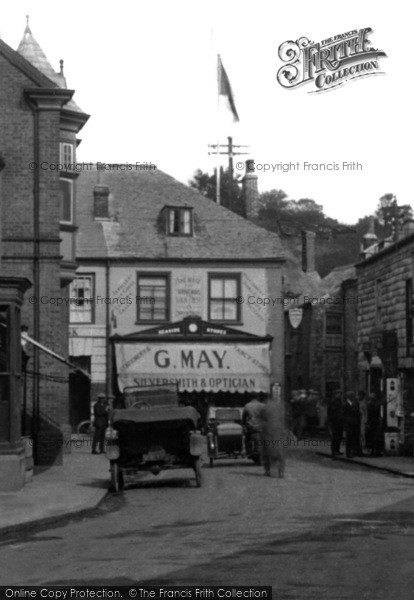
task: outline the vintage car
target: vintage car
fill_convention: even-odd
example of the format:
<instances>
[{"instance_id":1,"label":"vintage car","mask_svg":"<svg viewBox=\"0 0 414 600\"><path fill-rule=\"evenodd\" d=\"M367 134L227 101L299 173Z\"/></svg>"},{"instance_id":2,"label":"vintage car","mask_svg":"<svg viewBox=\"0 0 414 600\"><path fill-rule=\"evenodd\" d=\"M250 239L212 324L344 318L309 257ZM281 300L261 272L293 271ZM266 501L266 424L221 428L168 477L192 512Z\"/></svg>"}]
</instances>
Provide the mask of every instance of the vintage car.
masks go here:
<instances>
[{"instance_id":1,"label":"vintage car","mask_svg":"<svg viewBox=\"0 0 414 600\"><path fill-rule=\"evenodd\" d=\"M107 430L106 443L106 455L110 462L111 487L114 492L123 488L126 477L145 471L158 475L162 470L187 468L193 470L197 487L201 486L202 480L200 458L204 444L204 438L197 430L199 414L192 406L180 406L177 387L174 383L166 385L124 389L125 408L114 410L111 416L111 423Z\"/></svg>"},{"instance_id":2,"label":"vintage car","mask_svg":"<svg viewBox=\"0 0 414 600\"><path fill-rule=\"evenodd\" d=\"M214 460L220 458L233 457L235 458L245 455L243 430L242 421L242 408L209 407L207 418L207 425L208 429L207 436L207 447L210 467L214 467Z\"/></svg>"}]
</instances>

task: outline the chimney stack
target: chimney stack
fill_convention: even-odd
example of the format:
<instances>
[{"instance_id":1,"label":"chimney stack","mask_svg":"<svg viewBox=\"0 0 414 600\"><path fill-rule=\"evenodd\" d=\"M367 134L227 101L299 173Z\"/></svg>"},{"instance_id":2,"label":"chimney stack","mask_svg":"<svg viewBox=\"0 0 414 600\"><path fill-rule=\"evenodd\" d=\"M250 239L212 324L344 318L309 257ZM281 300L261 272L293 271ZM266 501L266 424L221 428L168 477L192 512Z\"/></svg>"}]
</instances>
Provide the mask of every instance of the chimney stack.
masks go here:
<instances>
[{"instance_id":1,"label":"chimney stack","mask_svg":"<svg viewBox=\"0 0 414 600\"><path fill-rule=\"evenodd\" d=\"M405 237L410 235L414 233L414 219L408 218L407 217L404 221L403 226L403 236Z\"/></svg>"},{"instance_id":2,"label":"chimney stack","mask_svg":"<svg viewBox=\"0 0 414 600\"><path fill-rule=\"evenodd\" d=\"M315 270L315 238L316 234L314 232L302 230L302 269L305 273L314 272Z\"/></svg>"},{"instance_id":3,"label":"chimney stack","mask_svg":"<svg viewBox=\"0 0 414 600\"><path fill-rule=\"evenodd\" d=\"M96 185L93 190L94 198L94 212L93 214L95 219L109 219L109 187L102 185Z\"/></svg>"},{"instance_id":4,"label":"chimney stack","mask_svg":"<svg viewBox=\"0 0 414 600\"><path fill-rule=\"evenodd\" d=\"M243 196L245 213L245 217L250 220L254 220L258 217L259 209L258 177L255 172L254 160L246 160L245 175L242 182L243 186Z\"/></svg>"},{"instance_id":5,"label":"chimney stack","mask_svg":"<svg viewBox=\"0 0 414 600\"><path fill-rule=\"evenodd\" d=\"M375 233L375 218L374 216L370 216L369 221L368 230L366 234L364 234L362 244L362 250L366 250L366 249L374 244L378 241L377 235Z\"/></svg>"}]
</instances>

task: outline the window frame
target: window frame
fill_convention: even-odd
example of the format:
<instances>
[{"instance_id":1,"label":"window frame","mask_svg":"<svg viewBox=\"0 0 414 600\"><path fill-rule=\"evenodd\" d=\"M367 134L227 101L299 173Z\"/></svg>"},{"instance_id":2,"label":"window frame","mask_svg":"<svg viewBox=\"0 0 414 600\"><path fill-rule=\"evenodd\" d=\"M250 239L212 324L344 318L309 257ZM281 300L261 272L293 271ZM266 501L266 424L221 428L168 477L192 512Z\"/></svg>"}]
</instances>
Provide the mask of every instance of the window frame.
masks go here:
<instances>
[{"instance_id":1,"label":"window frame","mask_svg":"<svg viewBox=\"0 0 414 600\"><path fill-rule=\"evenodd\" d=\"M73 164L75 161L75 145L71 142L65 141L61 141L60 144L60 154L59 152L60 159L60 163L63 167L66 164ZM65 147L70 147L70 160L65 160L64 155L65 157ZM63 168L62 171L68 170Z\"/></svg>"},{"instance_id":2,"label":"window frame","mask_svg":"<svg viewBox=\"0 0 414 600\"><path fill-rule=\"evenodd\" d=\"M168 236L177 237L193 237L194 229L193 216L193 207L181 206L166 206L166 232ZM179 213L178 222L179 220L179 232L171 231L171 214L176 211ZM184 222L184 218L180 215L185 212L189 212L189 232L187 233L181 230L181 226Z\"/></svg>"},{"instance_id":3,"label":"window frame","mask_svg":"<svg viewBox=\"0 0 414 600\"><path fill-rule=\"evenodd\" d=\"M344 343L344 315L340 313L327 311L325 314L325 348L334 349L343 349ZM340 324L341 333L328 333L328 318L336 318Z\"/></svg>"},{"instance_id":4,"label":"window frame","mask_svg":"<svg viewBox=\"0 0 414 600\"><path fill-rule=\"evenodd\" d=\"M375 326L381 326L383 322L383 310L384 306L382 301L383 285L383 280L381 276L375 280Z\"/></svg>"},{"instance_id":5,"label":"window frame","mask_svg":"<svg viewBox=\"0 0 414 600\"><path fill-rule=\"evenodd\" d=\"M60 182L69 182L70 186L70 217L71 217L69 221L64 220L60 218L60 223L66 225L74 225L74 180L68 177L60 177ZM64 201L61 196L60 201L62 203ZM62 196L62 191L60 187L60 192ZM61 204L60 211L62 208L62 204ZM59 217L63 216L60 213Z\"/></svg>"},{"instance_id":6,"label":"window frame","mask_svg":"<svg viewBox=\"0 0 414 600\"><path fill-rule=\"evenodd\" d=\"M136 324L155 325L166 323L170 322L171 314L171 272L163 271L137 271L136 276ZM140 304L137 299L140 295L139 290L139 283L140 279L145 277L150 278L165 278L166 283L165 306L165 319L142 319L140 313Z\"/></svg>"},{"instance_id":7,"label":"window frame","mask_svg":"<svg viewBox=\"0 0 414 600\"><path fill-rule=\"evenodd\" d=\"M77 305L70 302L69 305L69 324L79 326L84 324L87 325L95 324L95 317L96 319L95 310L95 303L93 300L95 297L95 293L96 275L94 272L82 273L77 273L70 285L69 292L69 297L72 298L71 292L71 288L77 279L90 277L91 281L91 303L90 301L91 309L91 321L73 321L71 317L72 317L72 306L77 307Z\"/></svg>"},{"instance_id":8,"label":"window frame","mask_svg":"<svg viewBox=\"0 0 414 600\"><path fill-rule=\"evenodd\" d=\"M242 324L242 304L234 301L236 305L236 319L215 319L212 317L211 306L212 297L211 296L211 291L212 281L215 279L222 279L220 280L231 279L236 280L237 291L236 292L236 298L241 295L242 274L239 272L236 273L232 272L208 272L208 321L213 323L234 324ZM226 301L226 298L214 298L214 300L221 300Z\"/></svg>"},{"instance_id":9,"label":"window frame","mask_svg":"<svg viewBox=\"0 0 414 600\"><path fill-rule=\"evenodd\" d=\"M4 436L0 426L0 444L2 444L10 442L10 434L12 426L12 415L13 417L12 404L13 400L18 397L21 389L22 363L21 357L22 353L21 338L15 334L19 325L20 319L20 309L16 306L6 301L0 303L0 308L5 318L5 322L0 326L6 330L3 333L5 341L5 351L6 359L4 369L0 371L0 379L5 385L0 384L2 389L5 393L1 395L1 400L7 405L6 414L6 429Z\"/></svg>"},{"instance_id":10,"label":"window frame","mask_svg":"<svg viewBox=\"0 0 414 600\"><path fill-rule=\"evenodd\" d=\"M414 343L414 316L413 293L413 279L410 277L405 280L405 304L406 314L406 337L407 355L410 355L410 348Z\"/></svg>"}]
</instances>

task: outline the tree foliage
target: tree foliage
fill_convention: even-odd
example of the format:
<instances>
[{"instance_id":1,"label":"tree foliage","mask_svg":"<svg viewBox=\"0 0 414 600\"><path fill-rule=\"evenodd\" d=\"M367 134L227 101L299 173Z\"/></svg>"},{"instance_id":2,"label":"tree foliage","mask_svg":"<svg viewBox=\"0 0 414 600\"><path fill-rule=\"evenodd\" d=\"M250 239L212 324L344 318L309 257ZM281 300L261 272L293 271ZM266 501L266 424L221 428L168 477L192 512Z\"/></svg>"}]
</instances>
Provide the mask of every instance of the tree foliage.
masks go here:
<instances>
[{"instance_id":1,"label":"tree foliage","mask_svg":"<svg viewBox=\"0 0 414 600\"><path fill-rule=\"evenodd\" d=\"M216 173L210 174L197 170L194 174L193 178L189 183L190 186L196 189L208 198L214 201L216 200ZM242 214L242 194L241 179L238 174L236 178L232 177L231 188L231 196L233 209L240 214ZM222 168L220 179L220 203L226 206L229 206L230 180L229 169L223 170Z\"/></svg>"},{"instance_id":2,"label":"tree foliage","mask_svg":"<svg viewBox=\"0 0 414 600\"><path fill-rule=\"evenodd\" d=\"M357 262L364 234L368 231L371 216L367 215L360 218L356 224L351 226L343 224L325 214L322 205L317 204L313 199L303 198L298 200L290 199L283 190L275 189L262 193L259 198L260 208L256 224L281 236L284 242L296 256L300 256L302 230L309 230L316 233L316 267L322 277L336 267ZM394 194L388 193L381 196L375 215L375 232L379 240L395 234L401 227L405 219L413 217L413 211L410 205L399 205ZM216 177L198 170L189 184L214 201L216 196ZM242 210L236 210L236 206L243 207L240 176L233 183L234 209L242 215ZM228 198L229 173L227 169L221 176L221 202L225 205Z\"/></svg>"},{"instance_id":3,"label":"tree foliage","mask_svg":"<svg viewBox=\"0 0 414 600\"><path fill-rule=\"evenodd\" d=\"M405 219L413 217L413 211L410 205L399 205L396 197L391 193L387 193L381 197L375 214L379 223L385 228L385 236L395 235L401 229Z\"/></svg>"}]
</instances>

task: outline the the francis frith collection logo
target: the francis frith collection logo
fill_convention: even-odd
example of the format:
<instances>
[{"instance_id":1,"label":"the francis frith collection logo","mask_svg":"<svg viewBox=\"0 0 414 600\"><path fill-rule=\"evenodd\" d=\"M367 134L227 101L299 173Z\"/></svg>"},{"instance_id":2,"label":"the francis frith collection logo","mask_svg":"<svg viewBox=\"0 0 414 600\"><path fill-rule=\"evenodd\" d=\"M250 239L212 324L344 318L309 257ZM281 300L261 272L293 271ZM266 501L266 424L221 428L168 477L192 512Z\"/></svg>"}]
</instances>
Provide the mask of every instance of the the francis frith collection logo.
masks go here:
<instances>
[{"instance_id":1,"label":"the francis frith collection logo","mask_svg":"<svg viewBox=\"0 0 414 600\"><path fill-rule=\"evenodd\" d=\"M372 47L368 37L372 32L372 28L357 29L330 37L316 44L303 36L296 41L286 41L279 46L278 53L280 59L285 63L278 69L277 78L280 85L286 88L294 88L313 81L317 89L308 93L315 93L330 90L339 86L348 81L358 78L381 74L378 58L386 56L385 52Z\"/></svg>"}]
</instances>

